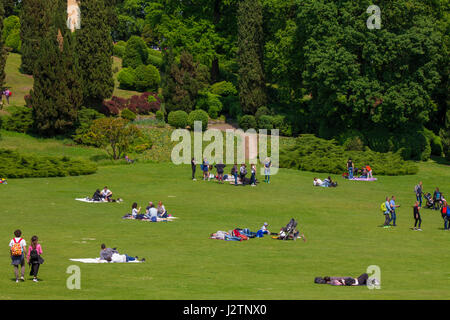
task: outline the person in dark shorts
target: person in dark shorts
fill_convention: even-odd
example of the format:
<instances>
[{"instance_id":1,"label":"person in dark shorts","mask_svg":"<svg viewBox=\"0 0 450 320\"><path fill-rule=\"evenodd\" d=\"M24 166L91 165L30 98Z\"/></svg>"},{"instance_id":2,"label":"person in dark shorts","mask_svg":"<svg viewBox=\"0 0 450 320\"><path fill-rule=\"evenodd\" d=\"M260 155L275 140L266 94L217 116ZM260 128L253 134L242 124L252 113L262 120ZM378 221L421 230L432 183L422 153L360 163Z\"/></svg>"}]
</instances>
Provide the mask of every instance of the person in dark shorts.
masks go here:
<instances>
[{"instance_id":1,"label":"person in dark shorts","mask_svg":"<svg viewBox=\"0 0 450 320\"><path fill-rule=\"evenodd\" d=\"M192 175L192 180L196 181L194 180L197 180L195 178L196 166L197 164L194 158L193 157L191 161Z\"/></svg>"},{"instance_id":2,"label":"person in dark shorts","mask_svg":"<svg viewBox=\"0 0 450 320\"><path fill-rule=\"evenodd\" d=\"M219 183L223 183L223 180L224 168L227 166L223 164L219 162L219 163L215 165L215 166L217 170L218 177L218 181Z\"/></svg>"},{"instance_id":3,"label":"person in dark shorts","mask_svg":"<svg viewBox=\"0 0 450 320\"><path fill-rule=\"evenodd\" d=\"M354 167L354 165L351 158L349 158L347 164L347 168L349 175L348 179L353 179Z\"/></svg>"},{"instance_id":4,"label":"person in dark shorts","mask_svg":"<svg viewBox=\"0 0 450 320\"><path fill-rule=\"evenodd\" d=\"M419 209L420 211L419 201L416 201L414 206L413 209L413 213L415 221L415 224L413 230L422 231L421 226L422 219L421 221L421 219ZM418 223L418 227L417 229L417 225Z\"/></svg>"},{"instance_id":5,"label":"person in dark shorts","mask_svg":"<svg viewBox=\"0 0 450 320\"><path fill-rule=\"evenodd\" d=\"M19 282L19 265L21 268L21 275L20 280L24 281L25 266L25 262L26 242L21 236L22 234L21 230L16 230L14 233L14 237L9 243L11 259L11 263L14 267L14 271L16 280L16 283Z\"/></svg>"}]
</instances>

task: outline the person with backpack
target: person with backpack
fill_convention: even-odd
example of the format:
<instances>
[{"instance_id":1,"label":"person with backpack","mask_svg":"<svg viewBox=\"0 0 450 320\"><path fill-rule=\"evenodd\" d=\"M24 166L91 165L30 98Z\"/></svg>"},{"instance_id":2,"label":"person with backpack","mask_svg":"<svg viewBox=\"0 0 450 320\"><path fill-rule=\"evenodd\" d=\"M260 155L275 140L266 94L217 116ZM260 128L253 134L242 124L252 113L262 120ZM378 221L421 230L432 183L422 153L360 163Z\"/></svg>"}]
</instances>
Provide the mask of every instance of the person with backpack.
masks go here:
<instances>
[{"instance_id":1,"label":"person with backpack","mask_svg":"<svg viewBox=\"0 0 450 320\"><path fill-rule=\"evenodd\" d=\"M442 203L442 193L440 192L438 187L436 187L436 189L433 194L433 209L435 210L439 210Z\"/></svg>"},{"instance_id":2,"label":"person with backpack","mask_svg":"<svg viewBox=\"0 0 450 320\"><path fill-rule=\"evenodd\" d=\"M21 275L20 280L25 281L24 277L25 269L25 263L24 254L26 250L26 241L21 237L22 233L19 229L13 232L15 237L9 243L11 259L12 260L11 264L14 266L14 270L17 284L19 281L19 264L21 267Z\"/></svg>"},{"instance_id":3,"label":"person with backpack","mask_svg":"<svg viewBox=\"0 0 450 320\"><path fill-rule=\"evenodd\" d=\"M27 261L30 267L30 276L33 276L33 280L34 282L38 282L37 276L39 269L40 266L43 262L43 258L41 257L42 253L42 248L41 246L38 242L38 236L34 236L31 238L31 242L29 248L28 247Z\"/></svg>"},{"instance_id":4,"label":"person with backpack","mask_svg":"<svg viewBox=\"0 0 450 320\"><path fill-rule=\"evenodd\" d=\"M208 180L209 182L209 162L208 162L206 157L205 157L202 163L202 168L201 168L203 172L203 180Z\"/></svg>"},{"instance_id":5,"label":"person with backpack","mask_svg":"<svg viewBox=\"0 0 450 320\"><path fill-rule=\"evenodd\" d=\"M215 165L215 166L217 170L217 174L218 176L217 178L219 183L223 183L223 179L224 169L226 166L227 165L220 163L222 162L220 162Z\"/></svg>"},{"instance_id":6,"label":"person with backpack","mask_svg":"<svg viewBox=\"0 0 450 320\"><path fill-rule=\"evenodd\" d=\"M420 212L419 211L421 207L420 208L419 203L420 202L416 201L414 206L413 209L413 215L415 220L415 224L413 230L418 231L422 231L421 227L421 223L422 221L420 216ZM418 227L417 229L417 225L418 223Z\"/></svg>"},{"instance_id":7,"label":"person with backpack","mask_svg":"<svg viewBox=\"0 0 450 320\"><path fill-rule=\"evenodd\" d=\"M389 197L386 197L386 201L381 204L381 209L385 216L385 220L383 228L389 228L390 226L390 217L389 215L391 211L389 200Z\"/></svg>"},{"instance_id":8,"label":"person with backpack","mask_svg":"<svg viewBox=\"0 0 450 320\"><path fill-rule=\"evenodd\" d=\"M422 207L422 198L423 188L422 181L420 181L418 185L415 186L415 189L416 199L419 203L419 207Z\"/></svg>"}]
</instances>

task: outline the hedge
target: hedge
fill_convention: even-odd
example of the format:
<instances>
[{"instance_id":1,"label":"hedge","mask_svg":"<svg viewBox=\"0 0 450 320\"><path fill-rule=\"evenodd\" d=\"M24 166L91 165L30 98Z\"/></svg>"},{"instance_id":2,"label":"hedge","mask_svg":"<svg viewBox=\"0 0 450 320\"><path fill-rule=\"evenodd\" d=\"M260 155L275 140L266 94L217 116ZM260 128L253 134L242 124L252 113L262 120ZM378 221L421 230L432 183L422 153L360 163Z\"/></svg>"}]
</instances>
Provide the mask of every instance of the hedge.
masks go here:
<instances>
[{"instance_id":1,"label":"hedge","mask_svg":"<svg viewBox=\"0 0 450 320\"><path fill-rule=\"evenodd\" d=\"M396 153L389 152L385 153L374 152L367 148L366 151L346 151L343 146L338 145L336 141L321 139L309 134L305 134L298 137L294 145L280 149L280 167L297 169L314 172L341 174L347 171L346 164L350 157L357 168L367 164L371 166L374 175L410 175L415 174L419 171L417 165L411 161L404 161L399 151Z\"/></svg>"},{"instance_id":2,"label":"hedge","mask_svg":"<svg viewBox=\"0 0 450 320\"><path fill-rule=\"evenodd\" d=\"M71 159L65 156L61 157L40 156L32 154L21 154L15 151L6 149L0 149L0 176L4 178L18 178L41 177L55 177L74 176L92 174L97 171L97 167L93 162L85 160Z\"/></svg>"}]
</instances>

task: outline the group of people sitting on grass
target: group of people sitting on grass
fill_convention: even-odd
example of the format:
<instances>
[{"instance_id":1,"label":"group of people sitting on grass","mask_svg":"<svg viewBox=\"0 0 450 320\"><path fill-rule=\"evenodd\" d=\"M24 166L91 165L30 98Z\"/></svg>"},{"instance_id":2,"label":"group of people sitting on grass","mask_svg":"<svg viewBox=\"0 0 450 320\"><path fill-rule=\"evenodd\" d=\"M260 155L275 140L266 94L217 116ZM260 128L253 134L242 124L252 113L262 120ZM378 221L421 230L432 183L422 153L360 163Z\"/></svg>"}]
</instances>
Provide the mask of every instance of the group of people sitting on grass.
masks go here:
<instances>
[{"instance_id":1,"label":"group of people sitting on grass","mask_svg":"<svg viewBox=\"0 0 450 320\"><path fill-rule=\"evenodd\" d=\"M122 218L127 219L148 220L152 222L157 222L159 218L167 218L171 216L167 211L161 201L158 202L157 208L151 200L147 205L145 213L141 213L141 207L138 208L138 205L135 201L132 205L132 212L126 215Z\"/></svg>"},{"instance_id":2,"label":"group of people sitting on grass","mask_svg":"<svg viewBox=\"0 0 450 320\"><path fill-rule=\"evenodd\" d=\"M322 180L316 177L314 177L313 182L313 186L330 187L337 187L337 182L333 181L329 175L327 178L322 181Z\"/></svg>"},{"instance_id":3,"label":"group of people sitting on grass","mask_svg":"<svg viewBox=\"0 0 450 320\"><path fill-rule=\"evenodd\" d=\"M349 158L346 165L348 173L344 173L343 176L345 178L352 179L355 177L370 179L373 178L372 168L367 164L360 168L355 167L355 166L351 158Z\"/></svg>"},{"instance_id":4,"label":"group of people sitting on grass","mask_svg":"<svg viewBox=\"0 0 450 320\"><path fill-rule=\"evenodd\" d=\"M228 181L236 186L239 185L248 185L255 186L258 182L256 178L256 165L251 163L250 167L250 178L247 178L248 171L246 163L242 163L239 167L236 162L231 169L230 175L224 174L224 169L226 165L220 162L214 165L210 165L208 159L204 158L201 165L202 177L204 181L216 180L220 183L223 183L224 181ZM270 158L266 158L264 162L265 173L265 177L264 182L270 183L270 169L272 165ZM197 163L194 157L191 161L192 175L192 180L196 180L195 176ZM212 173L214 166L216 169L216 174Z\"/></svg>"}]
</instances>

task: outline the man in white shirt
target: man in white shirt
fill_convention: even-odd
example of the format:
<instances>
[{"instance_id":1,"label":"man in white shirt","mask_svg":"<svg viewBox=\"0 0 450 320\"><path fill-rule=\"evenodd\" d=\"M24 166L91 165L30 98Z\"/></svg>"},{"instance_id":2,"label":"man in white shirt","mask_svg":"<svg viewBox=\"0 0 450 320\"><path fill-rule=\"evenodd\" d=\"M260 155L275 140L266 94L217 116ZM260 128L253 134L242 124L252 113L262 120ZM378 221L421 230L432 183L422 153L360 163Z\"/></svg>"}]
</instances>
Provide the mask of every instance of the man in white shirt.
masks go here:
<instances>
[{"instance_id":1,"label":"man in white shirt","mask_svg":"<svg viewBox=\"0 0 450 320\"><path fill-rule=\"evenodd\" d=\"M316 186L322 186L323 182L322 180L318 178L314 178L313 185Z\"/></svg>"},{"instance_id":2,"label":"man in white shirt","mask_svg":"<svg viewBox=\"0 0 450 320\"><path fill-rule=\"evenodd\" d=\"M111 199L112 193L107 187L106 185L103 190L101 192L101 196L103 197L104 201L111 202Z\"/></svg>"}]
</instances>

